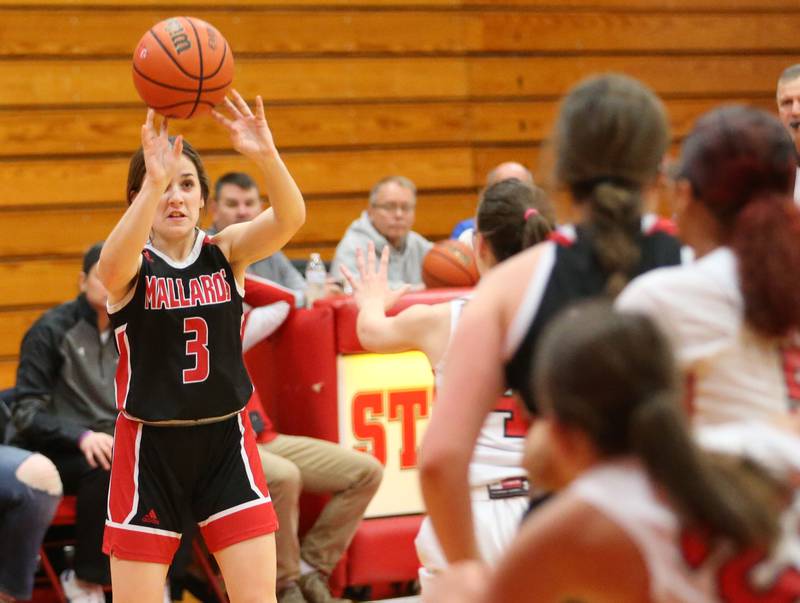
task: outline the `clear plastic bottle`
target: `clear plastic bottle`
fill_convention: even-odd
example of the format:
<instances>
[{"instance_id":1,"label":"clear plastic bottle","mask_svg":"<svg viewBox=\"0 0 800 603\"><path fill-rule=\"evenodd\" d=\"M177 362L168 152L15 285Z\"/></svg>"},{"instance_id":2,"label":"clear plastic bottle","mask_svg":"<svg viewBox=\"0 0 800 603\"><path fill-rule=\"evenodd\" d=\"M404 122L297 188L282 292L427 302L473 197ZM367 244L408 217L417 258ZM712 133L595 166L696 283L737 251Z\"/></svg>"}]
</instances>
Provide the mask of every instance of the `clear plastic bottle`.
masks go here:
<instances>
[{"instance_id":1,"label":"clear plastic bottle","mask_svg":"<svg viewBox=\"0 0 800 603\"><path fill-rule=\"evenodd\" d=\"M325 288L327 277L327 272L323 261L318 253L311 253L309 262L306 267L305 276L307 284L307 288L305 293L306 307L308 308L312 307L315 301L325 296Z\"/></svg>"}]
</instances>

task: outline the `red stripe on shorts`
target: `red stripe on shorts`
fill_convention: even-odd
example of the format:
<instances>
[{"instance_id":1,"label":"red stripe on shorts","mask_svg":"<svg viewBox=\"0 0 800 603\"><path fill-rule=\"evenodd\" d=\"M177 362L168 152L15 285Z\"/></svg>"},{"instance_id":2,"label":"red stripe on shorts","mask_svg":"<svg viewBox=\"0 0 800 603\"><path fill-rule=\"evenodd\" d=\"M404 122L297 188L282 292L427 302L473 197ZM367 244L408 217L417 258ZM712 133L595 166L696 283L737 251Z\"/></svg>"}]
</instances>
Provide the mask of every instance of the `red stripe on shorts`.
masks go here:
<instances>
[{"instance_id":1,"label":"red stripe on shorts","mask_svg":"<svg viewBox=\"0 0 800 603\"><path fill-rule=\"evenodd\" d=\"M142 424L132 420L120 414L117 419L114 436L113 457L108 502L108 513L107 518L114 523L125 523L136 510L138 503L137 483L138 479L138 455Z\"/></svg>"},{"instance_id":2,"label":"red stripe on shorts","mask_svg":"<svg viewBox=\"0 0 800 603\"><path fill-rule=\"evenodd\" d=\"M266 498L270 496L255 438L255 434L249 418L249 413L244 411L239 414L240 423L239 424L243 435L242 442L244 454L250 469L254 484L262 496Z\"/></svg>"},{"instance_id":3,"label":"red stripe on shorts","mask_svg":"<svg viewBox=\"0 0 800 603\"><path fill-rule=\"evenodd\" d=\"M127 323L115 330L115 335L118 351L119 349L119 357L115 379L115 391L116 403L118 410L124 410L126 405L129 388L131 371L130 370L130 354L129 343L126 332Z\"/></svg>"}]
</instances>

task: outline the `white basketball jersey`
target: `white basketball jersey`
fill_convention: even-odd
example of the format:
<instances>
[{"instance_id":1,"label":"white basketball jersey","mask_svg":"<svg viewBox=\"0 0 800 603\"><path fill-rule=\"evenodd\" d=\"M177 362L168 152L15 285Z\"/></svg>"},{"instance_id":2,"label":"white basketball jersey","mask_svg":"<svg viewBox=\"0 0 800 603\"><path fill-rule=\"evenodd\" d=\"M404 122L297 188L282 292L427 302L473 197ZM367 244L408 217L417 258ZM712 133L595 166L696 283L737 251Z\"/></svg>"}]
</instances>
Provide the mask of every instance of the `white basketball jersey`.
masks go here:
<instances>
[{"instance_id":1,"label":"white basketball jersey","mask_svg":"<svg viewBox=\"0 0 800 603\"><path fill-rule=\"evenodd\" d=\"M781 519L781 534L769 558L754 550L736 552L730 545L709 543L704 535L683 530L678 517L661 494L657 493L639 461L626 460L602 465L583 475L570 485L569 491L593 506L621 528L640 550L650 576L651 599L655 603L723 603L791 602L800 601L800 547L798 541L798 527L800 523L800 495L784 512ZM793 479L792 474L800 474L800 441L770 426L752 423L705 427L697 433L702 447L725 453L748 456L783 479Z\"/></svg>"},{"instance_id":2,"label":"white basketball jersey","mask_svg":"<svg viewBox=\"0 0 800 603\"><path fill-rule=\"evenodd\" d=\"M510 397L499 400L494 410L487 417L480 431L469 468L469 482L472 487L497 482L508 478L526 476L526 471L521 467L526 431L526 423L521 415L522 411ZM450 301L451 321L450 336L451 340L462 311L470 297L466 296ZM435 368L435 381L437 389L441 387L446 359L446 354Z\"/></svg>"},{"instance_id":3,"label":"white basketball jersey","mask_svg":"<svg viewBox=\"0 0 800 603\"><path fill-rule=\"evenodd\" d=\"M617 307L623 310L640 311L655 319L671 339L681 366L695 375L692 400L694 424L712 424L753 419L766 420L785 414L800 398L800 353L796 345L783 344L759 336L750 329L744 320L744 302L739 287L736 257L729 248L721 247L689 265L656 269L633 280L617 299Z\"/></svg>"}]
</instances>

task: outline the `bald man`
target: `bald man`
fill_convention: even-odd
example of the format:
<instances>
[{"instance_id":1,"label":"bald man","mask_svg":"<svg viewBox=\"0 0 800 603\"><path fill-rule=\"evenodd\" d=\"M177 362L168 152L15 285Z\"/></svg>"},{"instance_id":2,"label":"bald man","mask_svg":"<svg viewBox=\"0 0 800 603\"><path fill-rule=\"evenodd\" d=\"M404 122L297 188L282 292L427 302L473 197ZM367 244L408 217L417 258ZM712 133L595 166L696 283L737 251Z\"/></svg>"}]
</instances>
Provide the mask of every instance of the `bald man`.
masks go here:
<instances>
[{"instance_id":1,"label":"bald man","mask_svg":"<svg viewBox=\"0 0 800 603\"><path fill-rule=\"evenodd\" d=\"M505 180L516 179L526 184L534 186L534 179L530 170L520 163L512 161L508 161L499 164L489 171L486 178L485 188ZM456 239L472 247L472 235L474 231L475 224L475 220L471 217L460 222L455 226L450 236L451 239Z\"/></svg>"}]
</instances>

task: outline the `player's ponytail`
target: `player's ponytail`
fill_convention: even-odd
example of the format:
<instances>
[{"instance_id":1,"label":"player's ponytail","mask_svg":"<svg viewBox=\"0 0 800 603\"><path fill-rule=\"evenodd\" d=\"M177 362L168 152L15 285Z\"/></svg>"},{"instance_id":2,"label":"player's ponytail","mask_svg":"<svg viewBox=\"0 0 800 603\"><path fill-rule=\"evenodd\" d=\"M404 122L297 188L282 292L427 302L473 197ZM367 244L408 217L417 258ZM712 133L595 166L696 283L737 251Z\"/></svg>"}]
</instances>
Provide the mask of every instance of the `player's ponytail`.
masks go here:
<instances>
[{"instance_id":1,"label":"player's ponytail","mask_svg":"<svg viewBox=\"0 0 800 603\"><path fill-rule=\"evenodd\" d=\"M687 428L686 422L672 392L655 392L639 402L631 413L629 427L629 440L632 451L643 461L650 476L664 488L675 509L693 523L709 530L716 535L726 536L738 544L767 546L778 531L776 519L778 510L772 497L771 480L752 466L749 472L737 466L736 461L723 457L713 458L700 451L694 443Z\"/></svg>"},{"instance_id":2,"label":"player's ponytail","mask_svg":"<svg viewBox=\"0 0 800 603\"><path fill-rule=\"evenodd\" d=\"M745 304L745 320L758 332L767 336L778 337L787 335L791 330L800 328L800 279L787 275L800 275L800 211L788 195L779 196L766 194L754 197L738 213L732 228L729 243L738 259L740 284Z\"/></svg>"},{"instance_id":3,"label":"player's ponytail","mask_svg":"<svg viewBox=\"0 0 800 603\"><path fill-rule=\"evenodd\" d=\"M638 240L641 230L641 196L635 188L611 182L602 182L593 188L588 199L589 215L589 228L593 246L601 267L608 276L606 291L611 297L616 297L626 285L640 260Z\"/></svg>"},{"instance_id":4,"label":"player's ponytail","mask_svg":"<svg viewBox=\"0 0 800 603\"><path fill-rule=\"evenodd\" d=\"M754 470L745 476L730 462L720 466L694 445L680 407L681 388L672 350L667 340L651 319L643 315L617 313L607 303L595 302L575 304L546 328L536 358L534 384L545 415L552 414L561 423L584 432L603 458L633 456L639 459L652 479L662 487L678 513L690 524L697 525L742 544L768 544L775 533L778 509L769 479Z\"/></svg>"},{"instance_id":5,"label":"player's ponytail","mask_svg":"<svg viewBox=\"0 0 800 603\"><path fill-rule=\"evenodd\" d=\"M612 296L618 293L632 275L639 261L638 245L635 238L639 236L642 209L641 194L643 188L655 180L669 140L666 112L657 96L642 83L623 75L608 74L587 79L569 92L561 107L555 129L555 175L558 183L568 188L576 204L586 207L588 215L586 221L592 246L603 270L608 276L607 290Z\"/></svg>"}]
</instances>

